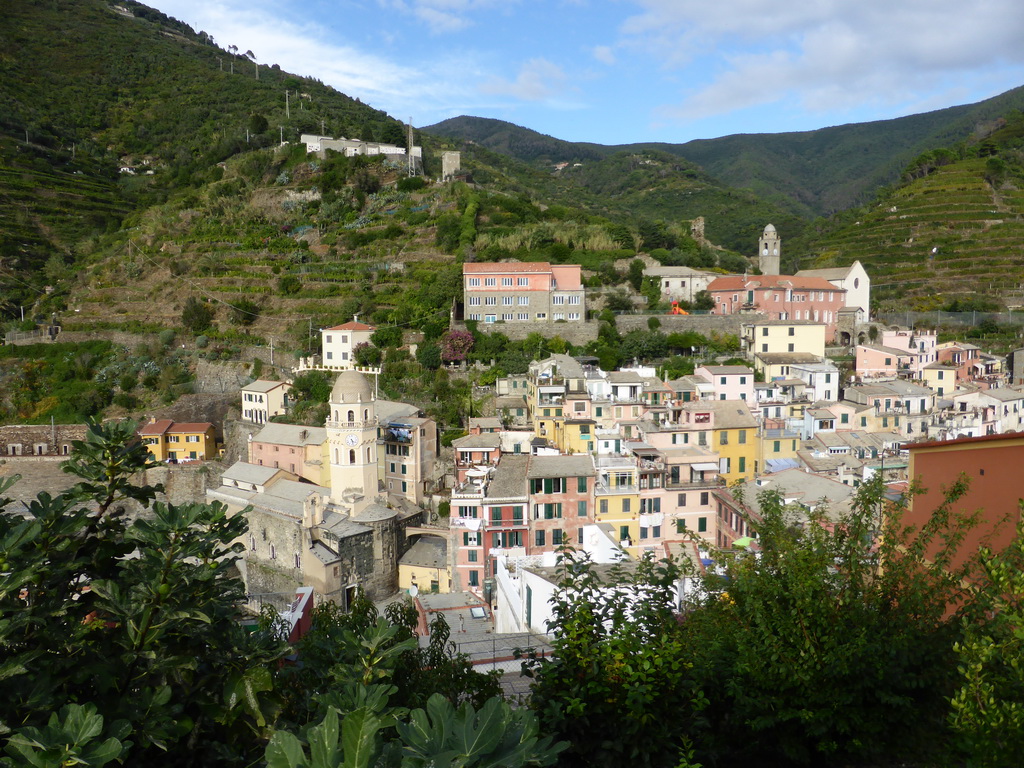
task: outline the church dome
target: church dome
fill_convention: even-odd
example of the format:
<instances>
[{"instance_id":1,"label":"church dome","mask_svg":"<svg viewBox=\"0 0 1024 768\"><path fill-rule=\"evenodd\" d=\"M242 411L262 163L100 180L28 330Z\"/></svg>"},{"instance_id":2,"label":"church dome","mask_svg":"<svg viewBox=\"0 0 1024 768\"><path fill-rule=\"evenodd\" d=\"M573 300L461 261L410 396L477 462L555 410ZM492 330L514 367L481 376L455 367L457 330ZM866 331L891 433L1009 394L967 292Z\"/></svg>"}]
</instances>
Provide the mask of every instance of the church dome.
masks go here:
<instances>
[{"instance_id":1,"label":"church dome","mask_svg":"<svg viewBox=\"0 0 1024 768\"><path fill-rule=\"evenodd\" d=\"M374 400L372 390L365 376L360 372L353 370L346 370L339 374L333 387L330 400L335 403L344 403L367 402Z\"/></svg>"},{"instance_id":2,"label":"church dome","mask_svg":"<svg viewBox=\"0 0 1024 768\"><path fill-rule=\"evenodd\" d=\"M764 228L764 232L767 236L768 233L775 233L776 231L775 227L770 223Z\"/></svg>"}]
</instances>

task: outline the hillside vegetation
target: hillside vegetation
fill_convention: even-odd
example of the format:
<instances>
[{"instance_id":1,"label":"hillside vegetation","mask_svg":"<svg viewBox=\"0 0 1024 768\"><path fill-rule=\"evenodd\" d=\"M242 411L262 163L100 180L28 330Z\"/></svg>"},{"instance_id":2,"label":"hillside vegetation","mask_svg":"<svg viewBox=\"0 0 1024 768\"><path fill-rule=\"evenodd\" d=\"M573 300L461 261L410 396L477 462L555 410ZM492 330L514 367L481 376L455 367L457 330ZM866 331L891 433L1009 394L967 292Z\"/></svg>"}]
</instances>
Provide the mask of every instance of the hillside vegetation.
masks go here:
<instances>
[{"instance_id":1,"label":"hillside vegetation","mask_svg":"<svg viewBox=\"0 0 1024 768\"><path fill-rule=\"evenodd\" d=\"M427 132L472 142L540 166L557 163L594 161L617 152L659 151L687 159L726 186L748 190L787 208L793 213L806 218L831 214L872 199L876 188L897 179L902 168L921 152L974 138L990 131L993 123L1008 112L1024 107L1024 88L1018 88L976 104L959 106L896 119L823 128L815 131L768 134L751 133L680 143L640 143L613 145L566 142L503 121L465 116L449 119L423 129Z\"/></svg>"},{"instance_id":2,"label":"hillside vegetation","mask_svg":"<svg viewBox=\"0 0 1024 768\"><path fill-rule=\"evenodd\" d=\"M872 276L879 306L901 309L908 307L926 310L944 307L957 300L960 306L995 309L1004 306L1019 307L1024 302L1021 281L1024 274L1024 154L1021 149L1024 120L1018 112L984 142L924 153L907 166L898 186L883 188L874 204L835 216L812 246L815 257L805 265L817 267L846 264L859 258Z\"/></svg>"}]
</instances>

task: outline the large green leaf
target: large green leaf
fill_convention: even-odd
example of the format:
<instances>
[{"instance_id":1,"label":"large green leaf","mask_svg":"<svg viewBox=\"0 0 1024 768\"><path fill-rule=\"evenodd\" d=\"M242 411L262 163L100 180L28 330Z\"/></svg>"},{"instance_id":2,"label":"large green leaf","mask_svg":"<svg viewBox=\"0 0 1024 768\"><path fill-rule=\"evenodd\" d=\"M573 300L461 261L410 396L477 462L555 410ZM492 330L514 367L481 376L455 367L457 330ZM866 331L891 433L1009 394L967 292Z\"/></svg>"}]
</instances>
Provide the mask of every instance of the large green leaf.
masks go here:
<instances>
[{"instance_id":1,"label":"large green leaf","mask_svg":"<svg viewBox=\"0 0 1024 768\"><path fill-rule=\"evenodd\" d=\"M370 711L364 707L347 715L342 723L342 742L344 754L344 761L341 768L368 768L378 753L378 735L381 728L380 720Z\"/></svg>"},{"instance_id":2,"label":"large green leaf","mask_svg":"<svg viewBox=\"0 0 1024 768\"><path fill-rule=\"evenodd\" d=\"M306 758L301 744L297 737L288 731L276 731L268 744L265 754L268 768L300 768L306 765Z\"/></svg>"}]
</instances>

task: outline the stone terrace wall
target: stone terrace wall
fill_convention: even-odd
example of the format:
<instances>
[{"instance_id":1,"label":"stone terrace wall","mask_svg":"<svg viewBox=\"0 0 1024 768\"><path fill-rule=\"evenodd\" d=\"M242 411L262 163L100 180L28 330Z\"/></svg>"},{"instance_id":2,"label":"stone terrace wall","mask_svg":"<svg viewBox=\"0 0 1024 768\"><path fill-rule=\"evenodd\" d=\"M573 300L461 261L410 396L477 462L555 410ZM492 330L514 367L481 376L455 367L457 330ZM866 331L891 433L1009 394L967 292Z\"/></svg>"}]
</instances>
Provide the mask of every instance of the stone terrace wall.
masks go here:
<instances>
[{"instance_id":1,"label":"stone terrace wall","mask_svg":"<svg viewBox=\"0 0 1024 768\"><path fill-rule=\"evenodd\" d=\"M620 333L624 334L636 329L647 330L649 317L656 317L660 323L659 331L665 334L676 332L694 331L706 336L713 332L740 335L742 326L749 323L764 321L767 317L759 312L755 314L716 315L626 314L616 316L616 326Z\"/></svg>"}]
</instances>

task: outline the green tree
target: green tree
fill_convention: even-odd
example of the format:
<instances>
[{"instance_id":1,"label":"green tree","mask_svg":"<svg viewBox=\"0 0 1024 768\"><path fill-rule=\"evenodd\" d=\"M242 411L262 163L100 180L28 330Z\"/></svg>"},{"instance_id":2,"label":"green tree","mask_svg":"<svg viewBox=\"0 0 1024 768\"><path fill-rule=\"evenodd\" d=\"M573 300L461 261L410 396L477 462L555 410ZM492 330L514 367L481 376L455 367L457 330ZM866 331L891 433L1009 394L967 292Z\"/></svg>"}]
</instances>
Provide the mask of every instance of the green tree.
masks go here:
<instances>
[{"instance_id":1,"label":"green tree","mask_svg":"<svg viewBox=\"0 0 1024 768\"><path fill-rule=\"evenodd\" d=\"M199 334L208 329L212 324L214 316L214 311L204 302L194 296L190 296L186 301L182 311L181 320L183 326L195 334Z\"/></svg>"},{"instance_id":2,"label":"green tree","mask_svg":"<svg viewBox=\"0 0 1024 768\"><path fill-rule=\"evenodd\" d=\"M557 627L551 660L529 659L527 666L534 678L530 706L552 734L571 743L560 764L568 768L630 765L645 768L688 765L692 742L705 701L689 670L691 650L683 643L675 610L675 585L683 573L673 562L657 563L647 556L633 567L615 566L604 577L583 555L568 553L560 559L558 588L553 599L553 626Z\"/></svg>"},{"instance_id":3,"label":"green tree","mask_svg":"<svg viewBox=\"0 0 1024 768\"><path fill-rule=\"evenodd\" d=\"M889 503L879 477L860 487L849 513L830 513L819 505L814 511L787 506L777 491L759 493L760 520L750 520L758 536L759 556L722 553L717 558L726 575L716 589L713 583L684 623L685 644L693 650L694 673L710 704L706 714L711 730L702 740L700 752L736 765L752 760L788 765L873 764L920 756L943 746L947 694L956 672L953 646L960 622L947 612L965 597L962 584L969 567L953 567L953 555L972 521L952 514L949 503L963 494L963 482L952 485L946 502L917 530L902 522L903 503Z\"/></svg>"},{"instance_id":4,"label":"green tree","mask_svg":"<svg viewBox=\"0 0 1024 768\"><path fill-rule=\"evenodd\" d=\"M243 298L232 303L230 311L230 319L235 325L246 326L252 325L260 315L261 309L260 305L251 300Z\"/></svg>"},{"instance_id":5,"label":"green tree","mask_svg":"<svg viewBox=\"0 0 1024 768\"><path fill-rule=\"evenodd\" d=\"M257 747L245 744L267 722L266 699L260 692L270 690L270 664L281 658L286 648L272 633L247 633L238 622L236 604L243 596L240 583L231 575L240 545L231 543L246 531L245 516L228 517L223 505L169 504L155 500L160 487L133 484L133 475L152 464L130 421L90 425L85 441L76 442L74 457L63 467L80 481L66 492L54 497L44 493L28 505L27 518L6 511L0 518L0 633L0 673L6 681L0 707L0 725L21 728L8 743L8 751L18 751L46 728L54 737L74 719L91 718L90 733L107 723L125 723L132 733L131 763L160 765L220 765ZM123 507L132 502L150 508L147 517L126 521ZM89 704L89 713L66 710L63 726L50 715L72 702ZM109 738L122 741L127 729L117 724Z\"/></svg>"},{"instance_id":6,"label":"green tree","mask_svg":"<svg viewBox=\"0 0 1024 768\"><path fill-rule=\"evenodd\" d=\"M380 327L372 334L370 339L373 344L381 349L395 348L401 346L403 342L403 333L401 327L394 325Z\"/></svg>"},{"instance_id":7,"label":"green tree","mask_svg":"<svg viewBox=\"0 0 1024 768\"><path fill-rule=\"evenodd\" d=\"M982 622L975 617L965 618L963 639L955 646L960 670L959 687L951 698L950 723L970 760L969 764L981 768L997 768L1015 764L1024 750L1024 667L1020 664L1024 654L1024 561L1024 524L1018 523L1016 540L1003 552L997 553L986 547L980 553L983 579L981 583L982 615L991 618Z\"/></svg>"}]
</instances>

